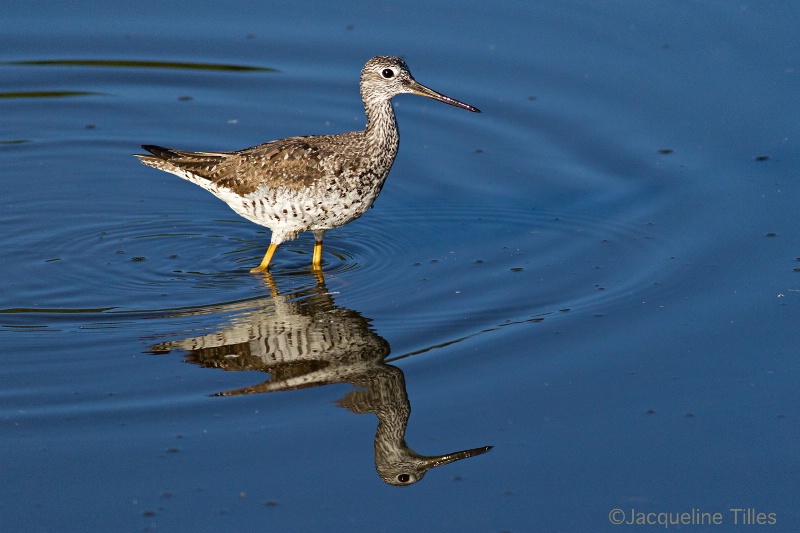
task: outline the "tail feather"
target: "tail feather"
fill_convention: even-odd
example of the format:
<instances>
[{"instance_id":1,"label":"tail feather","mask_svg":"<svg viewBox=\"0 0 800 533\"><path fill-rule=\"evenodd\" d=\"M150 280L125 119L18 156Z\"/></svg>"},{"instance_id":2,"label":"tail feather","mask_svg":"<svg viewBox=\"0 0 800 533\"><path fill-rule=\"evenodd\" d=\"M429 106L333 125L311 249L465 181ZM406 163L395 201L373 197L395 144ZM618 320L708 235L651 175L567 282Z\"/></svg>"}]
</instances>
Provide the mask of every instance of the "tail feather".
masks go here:
<instances>
[{"instance_id":1,"label":"tail feather","mask_svg":"<svg viewBox=\"0 0 800 533\"><path fill-rule=\"evenodd\" d=\"M142 145L142 148L151 154L134 154L145 165L171 173L209 190L212 185L215 189L225 189L241 196L251 193L261 185L261 178L251 166L241 168L242 158L237 152L190 152L172 149L154 145Z\"/></svg>"},{"instance_id":2,"label":"tail feather","mask_svg":"<svg viewBox=\"0 0 800 533\"><path fill-rule=\"evenodd\" d=\"M173 158L179 157L179 155L174 151L170 149L155 145L143 145L140 147L149 152L157 157L168 161Z\"/></svg>"},{"instance_id":3,"label":"tail feather","mask_svg":"<svg viewBox=\"0 0 800 533\"><path fill-rule=\"evenodd\" d=\"M197 177L213 181L217 176L215 172L220 164L224 162L229 154L205 152L189 152L167 148L155 145L142 145L142 148L152 154L133 154L146 165L180 175L187 171Z\"/></svg>"},{"instance_id":4,"label":"tail feather","mask_svg":"<svg viewBox=\"0 0 800 533\"><path fill-rule=\"evenodd\" d=\"M215 152L191 152L167 148L155 145L142 145L142 148L154 155L135 154L140 158L154 157L180 167L190 169L193 171L218 165L230 157L231 153Z\"/></svg>"}]
</instances>

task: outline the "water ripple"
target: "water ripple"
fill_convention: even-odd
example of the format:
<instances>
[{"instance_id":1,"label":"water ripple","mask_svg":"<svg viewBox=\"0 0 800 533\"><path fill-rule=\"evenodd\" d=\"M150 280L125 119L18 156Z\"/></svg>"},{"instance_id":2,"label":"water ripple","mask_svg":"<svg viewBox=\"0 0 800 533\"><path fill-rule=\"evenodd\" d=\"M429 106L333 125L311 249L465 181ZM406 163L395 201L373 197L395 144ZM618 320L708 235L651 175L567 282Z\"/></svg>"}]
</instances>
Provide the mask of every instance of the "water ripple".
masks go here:
<instances>
[{"instance_id":1,"label":"water ripple","mask_svg":"<svg viewBox=\"0 0 800 533\"><path fill-rule=\"evenodd\" d=\"M275 68L225 64L190 62L165 61L131 60L78 59L60 59L58 60L28 60L1 62L0 65L23 66L56 66L79 67L124 68L162 69L181 70L222 71L237 72L280 72Z\"/></svg>"},{"instance_id":2,"label":"water ripple","mask_svg":"<svg viewBox=\"0 0 800 533\"><path fill-rule=\"evenodd\" d=\"M345 257L357 258L332 270L359 269L358 277L341 280L343 293L360 302L379 321L387 317L381 333L426 341L401 347L403 351L415 353L515 324L532 323L577 313L598 317L619 300L640 301L672 265L667 243L652 223L584 211L463 205L413 210L386 209L364 219L363 225L341 228L336 242Z\"/></svg>"}]
</instances>

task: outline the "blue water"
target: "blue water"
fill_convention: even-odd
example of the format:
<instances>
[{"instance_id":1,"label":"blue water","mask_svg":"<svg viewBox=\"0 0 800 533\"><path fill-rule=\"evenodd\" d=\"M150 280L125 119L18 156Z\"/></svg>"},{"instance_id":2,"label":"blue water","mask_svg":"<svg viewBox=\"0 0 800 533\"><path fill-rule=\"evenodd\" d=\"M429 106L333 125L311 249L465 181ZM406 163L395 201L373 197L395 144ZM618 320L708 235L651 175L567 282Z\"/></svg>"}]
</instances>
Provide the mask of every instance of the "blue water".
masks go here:
<instances>
[{"instance_id":1,"label":"blue water","mask_svg":"<svg viewBox=\"0 0 800 533\"><path fill-rule=\"evenodd\" d=\"M0 341L5 348L0 364L0 528L4 531L586 531L659 530L665 526L612 524L665 513L720 513L720 525L682 524L688 531L798 530L800 342L799 101L798 8L794 3L664 2L325 3L308 1L281 4L148 2L117 6L88 2L5 5L0 20L0 226ZM345 132L365 124L356 82L363 62L377 54L402 54L419 82L482 109L480 116L411 95L394 99L402 138L398 159L374 210L327 235L321 279L308 269L313 241L309 233L279 248L269 277L248 274L267 248L269 231L241 219L203 189L143 166L131 155L146 143L192 150L234 150L289 135ZM432 469L416 483L397 489L379 475L381 428L408 424L392 450L432 456L493 445L488 452ZM764 514L765 526L744 525L742 508Z\"/></svg>"}]
</instances>

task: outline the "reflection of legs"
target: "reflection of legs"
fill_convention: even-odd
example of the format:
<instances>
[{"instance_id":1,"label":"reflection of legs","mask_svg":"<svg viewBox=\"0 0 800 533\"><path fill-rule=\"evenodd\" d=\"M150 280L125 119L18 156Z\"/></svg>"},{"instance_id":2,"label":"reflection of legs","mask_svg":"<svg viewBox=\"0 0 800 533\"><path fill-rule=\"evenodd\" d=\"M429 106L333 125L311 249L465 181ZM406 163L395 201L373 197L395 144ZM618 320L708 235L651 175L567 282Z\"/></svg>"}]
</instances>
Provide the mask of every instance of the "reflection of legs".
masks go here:
<instances>
[{"instance_id":1,"label":"reflection of legs","mask_svg":"<svg viewBox=\"0 0 800 533\"><path fill-rule=\"evenodd\" d=\"M270 289L270 294L273 298L279 295L278 288L273 279L272 275L267 271L263 271L263 278L269 287Z\"/></svg>"},{"instance_id":2,"label":"reflection of legs","mask_svg":"<svg viewBox=\"0 0 800 533\"><path fill-rule=\"evenodd\" d=\"M267 272L270 262L278 246L278 244L271 243L261 263L258 267L254 268L249 272L253 273L262 272Z\"/></svg>"}]
</instances>

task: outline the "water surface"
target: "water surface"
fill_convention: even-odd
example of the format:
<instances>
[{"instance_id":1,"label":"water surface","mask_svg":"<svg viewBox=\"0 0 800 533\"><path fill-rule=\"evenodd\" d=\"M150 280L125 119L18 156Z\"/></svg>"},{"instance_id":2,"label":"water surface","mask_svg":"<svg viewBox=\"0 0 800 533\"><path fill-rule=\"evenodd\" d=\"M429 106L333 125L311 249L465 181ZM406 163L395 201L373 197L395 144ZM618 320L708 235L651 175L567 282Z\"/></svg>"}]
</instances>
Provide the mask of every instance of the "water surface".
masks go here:
<instances>
[{"instance_id":1,"label":"water surface","mask_svg":"<svg viewBox=\"0 0 800 533\"><path fill-rule=\"evenodd\" d=\"M617 531L609 513L720 512L723 530L737 530L735 507L775 514L769 531L794 531L800 520L792 495L797 489L800 268L798 157L798 9L792 4L577 2L556 3L431 3L393 4L300 2L271 6L244 2L214 6L145 2L113 9L92 2L7 6L0 24L0 166L2 170L0 332L3 345L0 527L5 531L86 530L301 531ZM327 233L322 277L310 272L311 234L280 246L269 277L248 274L267 248L269 231L240 219L223 204L193 184L142 166L131 156L146 142L190 150L231 150L290 135L339 132L364 127L356 81L363 62L375 54L402 54L419 82L482 109L480 116L409 95L395 99L402 140L399 156L375 208L353 224ZM464 450L485 452L404 477L397 489L385 465Z\"/></svg>"}]
</instances>

